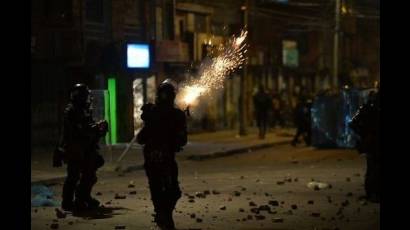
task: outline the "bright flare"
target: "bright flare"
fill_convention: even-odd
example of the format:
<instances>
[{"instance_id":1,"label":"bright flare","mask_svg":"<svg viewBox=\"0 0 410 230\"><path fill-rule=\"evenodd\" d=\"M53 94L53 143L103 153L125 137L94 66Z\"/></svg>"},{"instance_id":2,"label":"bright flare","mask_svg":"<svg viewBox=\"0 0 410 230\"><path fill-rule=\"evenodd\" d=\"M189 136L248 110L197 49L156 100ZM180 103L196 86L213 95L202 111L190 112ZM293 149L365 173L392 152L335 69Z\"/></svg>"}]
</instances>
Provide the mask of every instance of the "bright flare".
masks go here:
<instances>
[{"instance_id":1,"label":"bright flare","mask_svg":"<svg viewBox=\"0 0 410 230\"><path fill-rule=\"evenodd\" d=\"M195 105L199 96L209 94L213 90L223 88L224 84L223 84L226 77L241 66L245 61L246 45L244 42L247 35L247 31L241 31L241 33L238 37L234 37L224 46L219 46L220 55L212 58L210 63L200 65L202 69L201 75L198 78L193 80L182 86L179 96L179 101L184 103L185 106L191 105Z\"/></svg>"},{"instance_id":2,"label":"bright flare","mask_svg":"<svg viewBox=\"0 0 410 230\"><path fill-rule=\"evenodd\" d=\"M205 88L194 85L195 86L187 86L181 90L184 95L183 99L185 104L188 105L192 105L195 100L205 91Z\"/></svg>"}]
</instances>

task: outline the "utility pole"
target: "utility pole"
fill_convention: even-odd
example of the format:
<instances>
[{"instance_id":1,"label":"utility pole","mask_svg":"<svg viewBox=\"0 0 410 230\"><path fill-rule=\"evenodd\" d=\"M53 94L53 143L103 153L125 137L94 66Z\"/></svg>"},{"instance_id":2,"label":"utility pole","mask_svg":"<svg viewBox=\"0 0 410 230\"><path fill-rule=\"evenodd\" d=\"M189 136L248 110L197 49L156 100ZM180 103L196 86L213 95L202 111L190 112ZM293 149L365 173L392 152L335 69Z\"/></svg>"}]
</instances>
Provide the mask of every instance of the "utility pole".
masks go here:
<instances>
[{"instance_id":1,"label":"utility pole","mask_svg":"<svg viewBox=\"0 0 410 230\"><path fill-rule=\"evenodd\" d=\"M240 77L240 86L239 107L239 136L243 136L247 135L246 127L247 119L247 97L246 95L247 91L246 87L247 67L247 58L244 64L242 73ZM249 8L249 0L245 0L244 5L240 8L243 12L243 26L244 28L248 26Z\"/></svg>"},{"instance_id":2,"label":"utility pole","mask_svg":"<svg viewBox=\"0 0 410 230\"><path fill-rule=\"evenodd\" d=\"M333 61L333 85L336 89L338 87L338 83L339 63L339 41L340 21L340 14L341 4L341 0L334 0L336 1L335 16L335 22L334 41Z\"/></svg>"}]
</instances>

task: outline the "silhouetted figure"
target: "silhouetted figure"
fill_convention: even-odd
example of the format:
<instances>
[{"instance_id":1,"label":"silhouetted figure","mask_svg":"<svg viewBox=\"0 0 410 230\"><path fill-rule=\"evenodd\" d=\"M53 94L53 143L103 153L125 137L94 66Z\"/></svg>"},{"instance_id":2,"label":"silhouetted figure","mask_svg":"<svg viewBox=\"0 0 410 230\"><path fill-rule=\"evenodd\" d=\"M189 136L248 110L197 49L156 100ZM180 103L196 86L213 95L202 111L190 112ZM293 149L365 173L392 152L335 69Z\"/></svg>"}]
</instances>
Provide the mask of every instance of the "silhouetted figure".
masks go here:
<instances>
[{"instance_id":1,"label":"silhouetted figure","mask_svg":"<svg viewBox=\"0 0 410 230\"><path fill-rule=\"evenodd\" d=\"M275 93L272 97L272 117L271 122L272 128L275 128L277 126L283 127L283 120L281 116L281 101L279 95Z\"/></svg>"},{"instance_id":2,"label":"silhouetted figure","mask_svg":"<svg viewBox=\"0 0 410 230\"><path fill-rule=\"evenodd\" d=\"M108 125L106 121L95 122L92 116L90 91L85 84L76 84L70 94L70 102L65 109L64 116L63 133L59 144L54 153L53 162L53 167L61 167L63 162L67 164L67 176L64 183L62 197L62 208L67 211L91 209L99 207L99 201L91 197L91 192L92 188L97 181L96 170L104 164L104 158L98 153L99 147L98 143L100 138L104 136L108 130Z\"/></svg>"},{"instance_id":3,"label":"silhouetted figure","mask_svg":"<svg viewBox=\"0 0 410 230\"><path fill-rule=\"evenodd\" d=\"M297 130L297 131L291 143L294 147L299 141L299 139L301 135L302 135L306 145L309 146L311 143L311 109L312 103L304 98L300 98L297 105L296 106L294 114L294 120Z\"/></svg>"},{"instance_id":4,"label":"silhouetted figure","mask_svg":"<svg viewBox=\"0 0 410 230\"><path fill-rule=\"evenodd\" d=\"M366 154L366 160L367 164L365 182L365 190L367 199L374 202L379 202L380 194L380 141L380 131L379 127L380 117L380 91L379 91L373 95L370 95L367 103L360 107L358 111L352 119L351 123L349 125L357 135L359 135L360 139L357 144L358 152Z\"/></svg>"},{"instance_id":5,"label":"silhouetted figure","mask_svg":"<svg viewBox=\"0 0 410 230\"><path fill-rule=\"evenodd\" d=\"M155 213L155 221L161 229L175 229L172 214L178 200L181 196L178 179L178 168L175 159L175 153L181 151L183 146L187 143L187 130L185 113L181 110L174 107L174 101L176 94L176 84L168 79L158 86L155 104L146 104L141 108L143 112L141 118L144 122L144 126L138 134L137 139L138 143L144 145L144 166L149 183L150 191Z\"/></svg>"},{"instance_id":6,"label":"silhouetted figure","mask_svg":"<svg viewBox=\"0 0 410 230\"><path fill-rule=\"evenodd\" d=\"M268 114L272 107L272 102L270 97L265 91L263 85L260 85L258 91L254 96L253 98L257 123L257 125L259 129L259 138L264 140L265 136L268 123Z\"/></svg>"}]
</instances>

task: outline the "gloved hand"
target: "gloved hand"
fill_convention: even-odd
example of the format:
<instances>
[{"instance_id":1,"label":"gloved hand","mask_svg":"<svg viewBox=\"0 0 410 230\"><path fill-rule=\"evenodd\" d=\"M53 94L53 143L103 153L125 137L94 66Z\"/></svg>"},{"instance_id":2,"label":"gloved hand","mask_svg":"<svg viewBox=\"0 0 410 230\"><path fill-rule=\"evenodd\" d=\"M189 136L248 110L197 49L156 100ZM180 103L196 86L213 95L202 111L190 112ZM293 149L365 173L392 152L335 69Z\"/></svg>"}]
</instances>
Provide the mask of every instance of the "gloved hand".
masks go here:
<instances>
[{"instance_id":1,"label":"gloved hand","mask_svg":"<svg viewBox=\"0 0 410 230\"><path fill-rule=\"evenodd\" d=\"M108 122L106 120L102 120L98 122L97 123L98 129L100 134L102 135L100 136L104 136L108 131Z\"/></svg>"}]
</instances>

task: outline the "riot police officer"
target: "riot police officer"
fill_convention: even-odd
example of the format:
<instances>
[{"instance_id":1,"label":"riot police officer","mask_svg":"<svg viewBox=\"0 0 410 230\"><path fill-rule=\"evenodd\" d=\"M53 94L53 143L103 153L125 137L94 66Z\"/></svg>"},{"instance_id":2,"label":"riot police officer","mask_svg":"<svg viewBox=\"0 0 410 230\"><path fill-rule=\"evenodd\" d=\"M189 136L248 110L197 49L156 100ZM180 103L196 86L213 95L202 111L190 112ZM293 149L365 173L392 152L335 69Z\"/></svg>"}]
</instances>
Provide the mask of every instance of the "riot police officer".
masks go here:
<instances>
[{"instance_id":1,"label":"riot police officer","mask_svg":"<svg viewBox=\"0 0 410 230\"><path fill-rule=\"evenodd\" d=\"M365 186L366 196L368 200L375 202L379 202L380 194L380 148L379 144L380 138L379 128L380 116L380 89L379 91L371 95L367 103L360 107L358 111L352 119L351 123L349 125L360 138L357 144L357 148L360 153L364 153L366 156L366 160L367 168L366 166Z\"/></svg>"},{"instance_id":2,"label":"riot police officer","mask_svg":"<svg viewBox=\"0 0 410 230\"><path fill-rule=\"evenodd\" d=\"M67 211L81 210L99 207L99 201L91 197L91 190L97 180L96 173L97 169L104 164L104 160L98 152L98 143L100 138L104 136L108 130L108 125L106 121L95 122L92 116L90 89L84 84L76 84L70 92L70 102L66 107L64 113L63 133L59 144L54 153L53 160L53 167L61 167L63 162L67 164L67 176L64 183L62 197L62 208Z\"/></svg>"},{"instance_id":3,"label":"riot police officer","mask_svg":"<svg viewBox=\"0 0 410 230\"><path fill-rule=\"evenodd\" d=\"M138 143L144 146L143 152L144 154L144 165L149 184L150 191L155 213L155 221L161 229L175 229L172 214L178 200L181 196L178 179L178 168L175 159L175 153L181 151L183 146L187 143L187 138L186 117L184 112L174 107L174 103L177 87L173 80L167 79L158 86L155 104L145 104L141 109L143 112L141 118L144 122L144 126L138 134L137 139Z\"/></svg>"},{"instance_id":4,"label":"riot police officer","mask_svg":"<svg viewBox=\"0 0 410 230\"><path fill-rule=\"evenodd\" d=\"M259 131L259 138L264 140L265 136L269 118L269 114L272 110L272 106L271 97L266 93L263 85L259 85L258 92L254 95L253 100L254 101L255 113L257 124Z\"/></svg>"},{"instance_id":5,"label":"riot police officer","mask_svg":"<svg viewBox=\"0 0 410 230\"><path fill-rule=\"evenodd\" d=\"M294 120L297 130L297 131L291 143L291 145L296 146L296 145L299 141L299 137L302 135L307 146L311 145L311 112L312 102L311 100L304 97L301 97L295 109L294 114Z\"/></svg>"}]
</instances>

